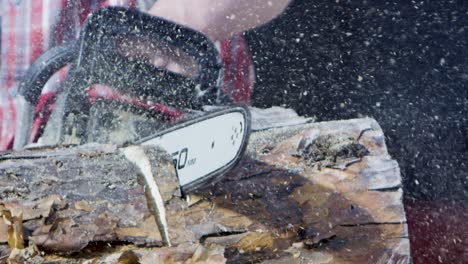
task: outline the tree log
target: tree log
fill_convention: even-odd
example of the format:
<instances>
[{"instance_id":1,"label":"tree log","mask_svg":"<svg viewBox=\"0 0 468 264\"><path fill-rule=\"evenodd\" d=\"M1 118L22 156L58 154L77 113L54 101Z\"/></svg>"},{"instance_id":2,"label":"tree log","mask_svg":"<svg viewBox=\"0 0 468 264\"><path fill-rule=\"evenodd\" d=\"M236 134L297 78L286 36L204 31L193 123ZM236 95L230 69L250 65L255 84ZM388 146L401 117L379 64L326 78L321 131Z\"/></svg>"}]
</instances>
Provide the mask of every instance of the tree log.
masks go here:
<instances>
[{"instance_id":1,"label":"tree log","mask_svg":"<svg viewBox=\"0 0 468 264\"><path fill-rule=\"evenodd\" d=\"M252 263L410 263L408 232L402 200L401 179L398 164L388 155L382 130L372 118L355 120L293 125L281 128L272 128L252 133L247 150L240 163L219 182L184 196L180 192L170 156L158 148L131 146L142 152L142 157L129 157L124 148L108 145L89 144L77 147L54 149L36 149L4 154L0 157L0 243L0 258L15 263L29 262L104 263L187 263ZM164 202L168 234L171 247L166 247L155 217L155 211L148 207L142 168L135 160L147 160Z\"/></svg>"}]
</instances>

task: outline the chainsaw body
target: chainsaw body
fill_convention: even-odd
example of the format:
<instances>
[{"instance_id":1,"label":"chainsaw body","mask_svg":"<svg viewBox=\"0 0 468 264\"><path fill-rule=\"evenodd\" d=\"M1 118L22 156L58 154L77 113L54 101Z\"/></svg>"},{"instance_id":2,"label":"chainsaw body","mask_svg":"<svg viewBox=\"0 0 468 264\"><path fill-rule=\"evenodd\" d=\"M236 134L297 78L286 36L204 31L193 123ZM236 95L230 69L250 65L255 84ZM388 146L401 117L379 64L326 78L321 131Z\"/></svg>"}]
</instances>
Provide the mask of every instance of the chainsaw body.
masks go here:
<instances>
[{"instance_id":1,"label":"chainsaw body","mask_svg":"<svg viewBox=\"0 0 468 264\"><path fill-rule=\"evenodd\" d=\"M58 94L54 109L42 135L41 144L46 145L81 144L88 142L115 143L131 142L151 135L155 131L166 128L170 119L163 111L157 109L150 102L155 102L165 107L166 111L175 111L181 109L199 110L202 105L213 105L228 102L220 93L219 84L223 71L219 54L214 44L202 34L172 22L137 11L116 7L112 7L98 10L88 18L77 42L54 48L39 58L30 68L20 86L18 127L14 145L16 149L21 148L28 143L30 135L35 106L46 82L54 72L69 64L70 69L62 90ZM121 50L127 40L153 45L167 45L176 48L190 56L198 67L196 76L188 77L154 66L143 56L136 55L128 56ZM89 91L93 85L109 86L121 96L117 98L99 98L95 100L90 100ZM186 119L192 115L184 114Z\"/></svg>"},{"instance_id":2,"label":"chainsaw body","mask_svg":"<svg viewBox=\"0 0 468 264\"><path fill-rule=\"evenodd\" d=\"M182 191L189 192L202 185L217 180L238 162L246 146L250 129L250 115L247 108L239 106L226 107L207 113L200 110L203 105L213 105L230 103L220 93L220 81L223 71L219 54L213 43L202 34L174 23L133 10L113 7L97 11L88 18L82 31L78 42L60 46L48 51L32 64L20 86L18 126L14 144L15 149L23 148L29 140L36 105L46 82L53 74L66 65L70 67L63 89L58 93L55 106L42 135L40 145L58 145L81 144L91 142L119 144L130 143L140 145L154 145L165 149L173 158ZM149 53L138 54L124 46L128 43L144 43L146 47L165 45L190 55L197 67L197 75L189 77L155 67L145 55ZM113 91L105 97L91 96L92 88L97 85L109 88Z\"/></svg>"}]
</instances>

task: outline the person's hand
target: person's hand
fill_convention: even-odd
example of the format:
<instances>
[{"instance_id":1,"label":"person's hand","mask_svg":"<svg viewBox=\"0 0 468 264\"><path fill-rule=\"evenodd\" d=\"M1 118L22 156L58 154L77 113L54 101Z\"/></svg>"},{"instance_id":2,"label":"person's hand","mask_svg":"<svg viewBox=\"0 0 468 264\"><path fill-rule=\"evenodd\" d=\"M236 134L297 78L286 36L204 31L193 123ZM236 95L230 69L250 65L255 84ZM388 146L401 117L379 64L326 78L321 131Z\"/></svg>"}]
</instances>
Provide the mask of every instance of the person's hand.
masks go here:
<instances>
[{"instance_id":1,"label":"person's hand","mask_svg":"<svg viewBox=\"0 0 468 264\"><path fill-rule=\"evenodd\" d=\"M283 12L291 0L199 0L195 1L191 0L158 0L147 13L164 18L198 31L204 34L214 41L228 39L234 35L267 23L278 15Z\"/></svg>"},{"instance_id":2,"label":"person's hand","mask_svg":"<svg viewBox=\"0 0 468 264\"><path fill-rule=\"evenodd\" d=\"M195 1L189 0L158 0L147 13L164 18L187 27L191 28L204 34L213 41L221 40L229 38L233 35L268 22L283 11L291 0L278 0L274 1L266 0L199 0ZM139 39L132 39L121 42L121 52L128 56L146 60L158 67L166 69L170 71L188 76L195 76L197 73L197 66L190 56L176 48L163 43L155 43L149 40Z\"/></svg>"},{"instance_id":3,"label":"person's hand","mask_svg":"<svg viewBox=\"0 0 468 264\"><path fill-rule=\"evenodd\" d=\"M196 76L198 69L194 60L191 56L177 48L166 43L146 40L139 38L134 38L132 39L123 39L119 44L119 49L122 54L132 59L132 58L145 61L147 63L152 64L159 68L183 75L192 77Z\"/></svg>"}]
</instances>

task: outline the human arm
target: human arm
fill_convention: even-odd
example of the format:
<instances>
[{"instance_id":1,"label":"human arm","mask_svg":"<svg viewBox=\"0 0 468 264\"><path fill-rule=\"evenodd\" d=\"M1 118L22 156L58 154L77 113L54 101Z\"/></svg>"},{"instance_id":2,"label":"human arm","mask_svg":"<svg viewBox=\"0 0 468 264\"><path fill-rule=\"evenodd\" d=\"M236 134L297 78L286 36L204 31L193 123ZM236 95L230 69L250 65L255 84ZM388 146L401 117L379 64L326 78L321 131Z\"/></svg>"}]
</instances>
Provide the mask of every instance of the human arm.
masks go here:
<instances>
[{"instance_id":1,"label":"human arm","mask_svg":"<svg viewBox=\"0 0 468 264\"><path fill-rule=\"evenodd\" d=\"M264 24L268 22L281 13L287 6L291 0L158 0L149 11L149 13L178 23L192 28L203 33L213 40L220 40L229 38L233 35Z\"/></svg>"}]
</instances>

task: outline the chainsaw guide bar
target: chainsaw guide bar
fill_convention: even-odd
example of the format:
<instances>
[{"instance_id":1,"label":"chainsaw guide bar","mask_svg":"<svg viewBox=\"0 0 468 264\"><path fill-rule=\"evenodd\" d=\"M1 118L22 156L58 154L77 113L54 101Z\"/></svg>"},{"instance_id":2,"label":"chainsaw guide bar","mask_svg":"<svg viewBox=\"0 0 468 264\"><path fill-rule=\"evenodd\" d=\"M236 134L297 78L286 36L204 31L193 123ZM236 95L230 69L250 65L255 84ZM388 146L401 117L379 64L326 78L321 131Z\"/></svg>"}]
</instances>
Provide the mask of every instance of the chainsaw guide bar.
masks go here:
<instances>
[{"instance_id":1,"label":"chainsaw guide bar","mask_svg":"<svg viewBox=\"0 0 468 264\"><path fill-rule=\"evenodd\" d=\"M170 128L135 142L135 144L148 145L156 145L164 149L172 156L181 188L183 192L191 192L202 185L216 181L234 166L240 159L247 144L250 131L250 113L246 107L236 106L208 113L200 117L192 119Z\"/></svg>"}]
</instances>

